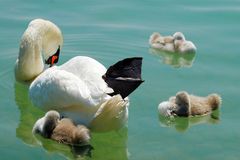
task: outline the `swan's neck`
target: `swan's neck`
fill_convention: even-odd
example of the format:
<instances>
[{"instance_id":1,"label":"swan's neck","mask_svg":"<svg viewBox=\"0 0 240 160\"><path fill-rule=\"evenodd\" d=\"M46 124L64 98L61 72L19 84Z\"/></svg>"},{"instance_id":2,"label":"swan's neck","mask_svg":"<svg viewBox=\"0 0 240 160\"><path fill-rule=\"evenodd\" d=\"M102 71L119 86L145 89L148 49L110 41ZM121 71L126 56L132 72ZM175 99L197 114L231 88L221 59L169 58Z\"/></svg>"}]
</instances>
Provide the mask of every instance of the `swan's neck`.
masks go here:
<instances>
[{"instance_id":1,"label":"swan's neck","mask_svg":"<svg viewBox=\"0 0 240 160\"><path fill-rule=\"evenodd\" d=\"M56 25L48 21L38 19L31 21L28 27L24 33L23 35L20 43L19 54L15 67L15 76L18 81L30 81L39 75L44 69L44 60L54 54L58 48L58 46L62 46L62 36L61 32Z\"/></svg>"},{"instance_id":2,"label":"swan's neck","mask_svg":"<svg viewBox=\"0 0 240 160\"><path fill-rule=\"evenodd\" d=\"M26 34L25 34L22 39L22 41L20 45L19 54L19 56L16 62L15 71L15 76L18 81L28 81L33 79L43 71L44 65L42 58L41 51L41 46L36 42L34 42L26 37Z\"/></svg>"}]
</instances>

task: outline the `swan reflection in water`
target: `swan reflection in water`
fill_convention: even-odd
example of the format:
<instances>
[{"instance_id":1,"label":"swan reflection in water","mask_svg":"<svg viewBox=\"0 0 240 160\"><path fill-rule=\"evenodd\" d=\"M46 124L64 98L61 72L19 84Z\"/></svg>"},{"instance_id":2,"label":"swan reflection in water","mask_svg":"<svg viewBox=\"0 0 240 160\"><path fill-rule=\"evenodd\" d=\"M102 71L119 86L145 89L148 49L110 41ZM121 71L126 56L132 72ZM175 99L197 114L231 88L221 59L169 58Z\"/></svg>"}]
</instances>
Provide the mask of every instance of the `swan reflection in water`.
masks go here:
<instances>
[{"instance_id":1,"label":"swan reflection in water","mask_svg":"<svg viewBox=\"0 0 240 160\"><path fill-rule=\"evenodd\" d=\"M159 50L151 48L149 50L150 53L159 57L160 57L162 63L169 65L175 68L187 67L191 67L194 61L195 57L195 53L188 53L184 54L171 52L166 52Z\"/></svg>"},{"instance_id":2,"label":"swan reflection in water","mask_svg":"<svg viewBox=\"0 0 240 160\"><path fill-rule=\"evenodd\" d=\"M15 102L19 109L20 115L18 127L16 129L16 136L24 142L24 143L33 147L37 147L42 146L47 152L52 153L57 153L66 157L70 159L73 159L85 157L91 157L94 159L117 159L128 159L127 154L127 132L128 134L127 128L120 129L122 130L105 133L92 133L92 138L90 144L92 145L80 146L69 146L62 144L60 144L50 139L46 139L38 135L32 134L32 128L36 121L45 114L43 111L33 105L30 100L28 94L28 90L29 86L15 82Z\"/></svg>"},{"instance_id":3,"label":"swan reflection in water","mask_svg":"<svg viewBox=\"0 0 240 160\"><path fill-rule=\"evenodd\" d=\"M175 128L178 132L182 132L186 131L190 128L197 125L204 124L215 124L219 123L220 119L220 113L219 109L217 109L210 114L202 116L188 117L165 117L160 115L160 114L158 115L160 124L163 127L168 127Z\"/></svg>"}]
</instances>

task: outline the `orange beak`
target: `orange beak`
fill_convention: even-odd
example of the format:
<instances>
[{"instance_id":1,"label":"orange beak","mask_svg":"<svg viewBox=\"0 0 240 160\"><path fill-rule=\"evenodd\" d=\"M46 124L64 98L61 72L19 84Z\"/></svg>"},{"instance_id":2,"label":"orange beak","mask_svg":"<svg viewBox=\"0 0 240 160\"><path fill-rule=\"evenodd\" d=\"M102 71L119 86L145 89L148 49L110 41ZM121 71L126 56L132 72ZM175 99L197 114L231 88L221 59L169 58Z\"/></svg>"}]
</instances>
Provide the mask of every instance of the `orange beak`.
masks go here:
<instances>
[{"instance_id":1,"label":"orange beak","mask_svg":"<svg viewBox=\"0 0 240 160\"><path fill-rule=\"evenodd\" d=\"M51 63L50 65L52 66L58 58L58 56L52 56Z\"/></svg>"},{"instance_id":2,"label":"orange beak","mask_svg":"<svg viewBox=\"0 0 240 160\"><path fill-rule=\"evenodd\" d=\"M50 67L54 66L52 65L58 62L60 51L60 45L59 47L55 54L51 56L46 60L45 59L45 64L51 65L50 66Z\"/></svg>"}]
</instances>

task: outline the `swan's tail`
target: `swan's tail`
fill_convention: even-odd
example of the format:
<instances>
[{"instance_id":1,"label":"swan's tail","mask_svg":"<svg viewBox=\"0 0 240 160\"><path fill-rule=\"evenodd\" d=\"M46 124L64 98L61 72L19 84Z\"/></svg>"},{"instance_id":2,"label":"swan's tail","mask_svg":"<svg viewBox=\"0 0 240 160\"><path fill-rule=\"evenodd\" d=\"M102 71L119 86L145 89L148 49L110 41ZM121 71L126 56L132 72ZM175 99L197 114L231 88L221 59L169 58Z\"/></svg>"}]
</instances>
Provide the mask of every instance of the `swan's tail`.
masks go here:
<instances>
[{"instance_id":1,"label":"swan's tail","mask_svg":"<svg viewBox=\"0 0 240 160\"><path fill-rule=\"evenodd\" d=\"M105 102L101 104L98 110L94 116L94 118L91 122L89 127L92 131L103 132L120 129L126 124L128 117L128 108L127 110L128 105L128 101L121 99L123 98L119 95L115 95Z\"/></svg>"},{"instance_id":2,"label":"swan's tail","mask_svg":"<svg viewBox=\"0 0 240 160\"><path fill-rule=\"evenodd\" d=\"M114 92L109 94L111 96L119 94L121 95L123 99L133 92L142 82L144 82L141 77L142 63L142 57L134 57L132 58L127 58L118 62L115 64L109 67L109 68L103 77L103 78L108 85L108 86L114 90Z\"/></svg>"}]
</instances>

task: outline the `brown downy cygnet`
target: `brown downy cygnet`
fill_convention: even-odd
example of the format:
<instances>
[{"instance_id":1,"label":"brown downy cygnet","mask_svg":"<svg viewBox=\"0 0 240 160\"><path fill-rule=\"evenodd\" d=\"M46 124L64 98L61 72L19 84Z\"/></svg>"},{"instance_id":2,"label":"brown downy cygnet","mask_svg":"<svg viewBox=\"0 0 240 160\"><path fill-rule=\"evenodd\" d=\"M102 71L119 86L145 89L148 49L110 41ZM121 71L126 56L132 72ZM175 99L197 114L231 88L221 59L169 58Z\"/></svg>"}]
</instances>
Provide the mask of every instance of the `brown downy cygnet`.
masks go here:
<instances>
[{"instance_id":1,"label":"brown downy cygnet","mask_svg":"<svg viewBox=\"0 0 240 160\"><path fill-rule=\"evenodd\" d=\"M158 108L159 112L159 114L166 117L177 116L184 116L184 117L200 115L210 114L213 110L215 110L219 108L221 104L221 98L219 95L215 94L211 94L206 97L201 97L193 95L189 95L187 92L183 91L177 93L176 96L172 97L169 98L169 101L165 101L159 104Z\"/></svg>"},{"instance_id":2,"label":"brown downy cygnet","mask_svg":"<svg viewBox=\"0 0 240 160\"><path fill-rule=\"evenodd\" d=\"M187 41L185 38L184 34L180 32L176 32L176 34L175 32L173 36L174 40L174 44L175 52L184 53L195 53L196 51L196 47L191 41Z\"/></svg>"},{"instance_id":3,"label":"brown downy cygnet","mask_svg":"<svg viewBox=\"0 0 240 160\"><path fill-rule=\"evenodd\" d=\"M88 144L90 140L90 133L89 129L82 125L73 125L75 124L71 120L67 118L63 118L54 129L51 136L51 139L55 140L58 142L68 144L72 144L74 145L79 144L83 145L84 144Z\"/></svg>"},{"instance_id":4,"label":"brown downy cygnet","mask_svg":"<svg viewBox=\"0 0 240 160\"><path fill-rule=\"evenodd\" d=\"M35 124L32 131L41 135L46 138L50 138L60 143L64 143L70 145L85 144L89 143L90 137L90 132L85 126L81 125L74 125L74 124L71 119L65 118L64 118L60 120L60 114L56 111L48 111L45 115L45 116L39 119Z\"/></svg>"},{"instance_id":5,"label":"brown downy cygnet","mask_svg":"<svg viewBox=\"0 0 240 160\"><path fill-rule=\"evenodd\" d=\"M161 33L155 32L150 36L149 41L149 43L152 48L159 49L163 51L172 52L176 51L175 50L174 45L174 38L171 36L163 36L159 34Z\"/></svg>"}]
</instances>

